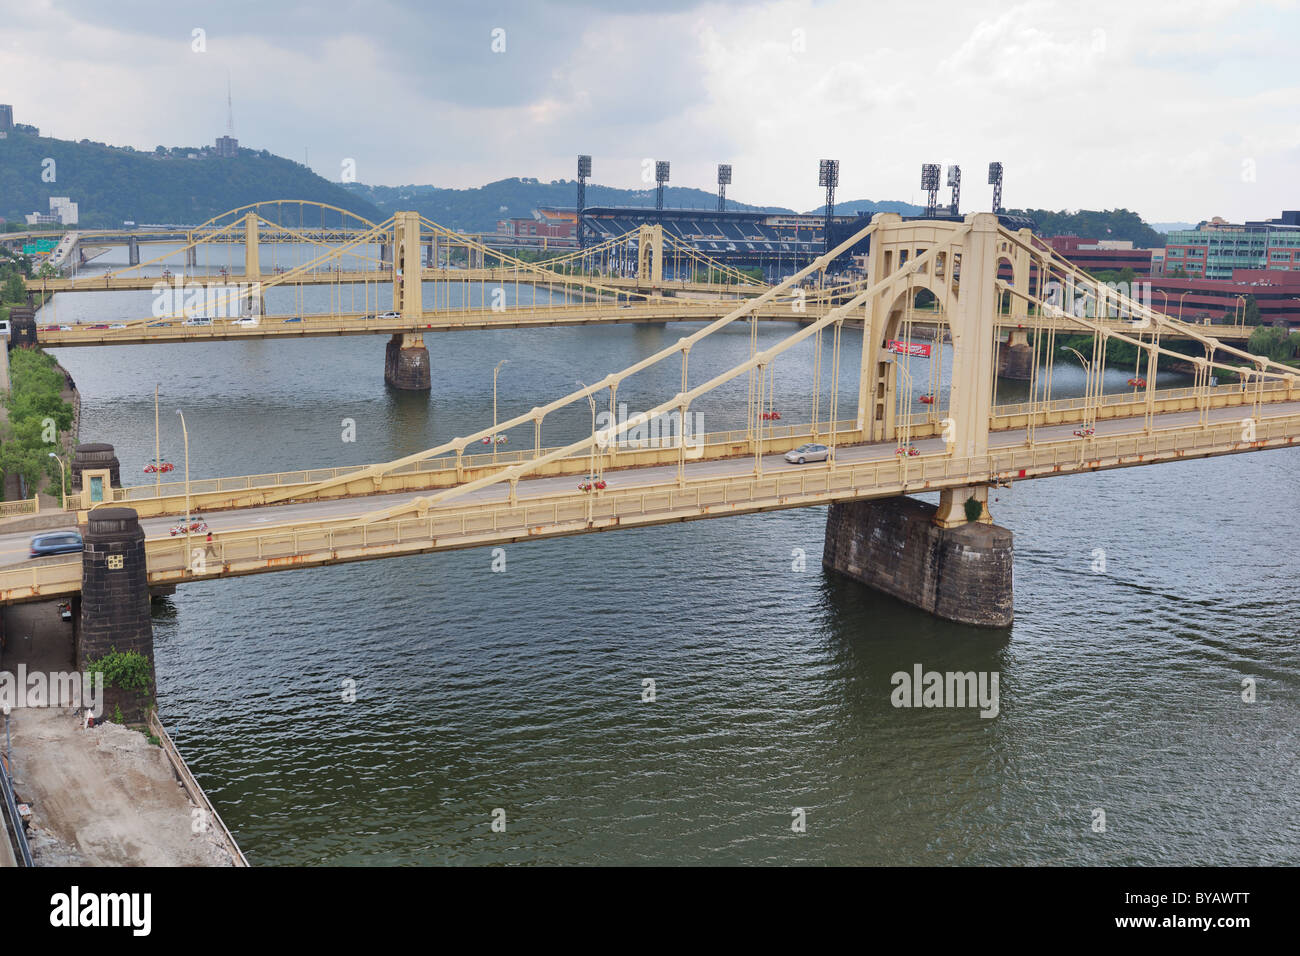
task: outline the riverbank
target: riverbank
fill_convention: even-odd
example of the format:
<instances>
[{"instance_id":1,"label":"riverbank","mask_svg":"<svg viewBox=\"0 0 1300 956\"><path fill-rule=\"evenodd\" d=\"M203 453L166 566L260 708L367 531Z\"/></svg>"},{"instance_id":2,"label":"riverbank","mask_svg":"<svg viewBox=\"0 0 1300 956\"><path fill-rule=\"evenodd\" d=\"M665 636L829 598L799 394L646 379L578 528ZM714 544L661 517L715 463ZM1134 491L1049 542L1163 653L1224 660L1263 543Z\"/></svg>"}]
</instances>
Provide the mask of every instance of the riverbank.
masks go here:
<instances>
[{"instance_id":1,"label":"riverbank","mask_svg":"<svg viewBox=\"0 0 1300 956\"><path fill-rule=\"evenodd\" d=\"M234 860L214 827L195 827L203 812L188 797L163 750L138 731L110 722L85 730L77 712L64 708L20 708L11 712L12 754L16 791L32 809L31 843L36 866L233 866Z\"/></svg>"}]
</instances>

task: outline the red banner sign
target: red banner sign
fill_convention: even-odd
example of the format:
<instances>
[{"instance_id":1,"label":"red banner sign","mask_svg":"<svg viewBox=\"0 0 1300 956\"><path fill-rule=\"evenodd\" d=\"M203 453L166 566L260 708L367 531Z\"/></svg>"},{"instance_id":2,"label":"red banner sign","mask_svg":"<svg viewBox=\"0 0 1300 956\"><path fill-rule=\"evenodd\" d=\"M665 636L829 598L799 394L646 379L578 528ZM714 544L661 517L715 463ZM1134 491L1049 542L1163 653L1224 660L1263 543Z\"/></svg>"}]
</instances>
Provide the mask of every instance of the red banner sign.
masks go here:
<instances>
[{"instance_id":1,"label":"red banner sign","mask_svg":"<svg viewBox=\"0 0 1300 956\"><path fill-rule=\"evenodd\" d=\"M930 344L908 343L895 340L890 342L889 346L890 350L898 354L904 354L923 357L929 357L931 353L931 348Z\"/></svg>"}]
</instances>

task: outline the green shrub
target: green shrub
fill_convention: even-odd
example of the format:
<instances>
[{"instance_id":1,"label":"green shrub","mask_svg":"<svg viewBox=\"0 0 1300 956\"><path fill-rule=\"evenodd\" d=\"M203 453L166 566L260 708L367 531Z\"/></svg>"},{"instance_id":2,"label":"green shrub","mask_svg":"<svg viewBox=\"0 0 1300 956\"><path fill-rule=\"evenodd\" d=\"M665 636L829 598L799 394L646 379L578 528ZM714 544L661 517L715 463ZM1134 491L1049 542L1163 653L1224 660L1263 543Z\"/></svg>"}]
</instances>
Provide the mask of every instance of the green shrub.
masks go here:
<instances>
[{"instance_id":1,"label":"green shrub","mask_svg":"<svg viewBox=\"0 0 1300 956\"><path fill-rule=\"evenodd\" d=\"M975 522L980 518L983 512L983 503L972 496L967 499L964 505L965 514L968 522Z\"/></svg>"},{"instance_id":2,"label":"green shrub","mask_svg":"<svg viewBox=\"0 0 1300 956\"><path fill-rule=\"evenodd\" d=\"M126 690L145 691L149 689L152 669L149 658L135 651L117 652L114 647L109 653L96 660L89 662L88 668L90 675L102 674L105 686Z\"/></svg>"}]
</instances>

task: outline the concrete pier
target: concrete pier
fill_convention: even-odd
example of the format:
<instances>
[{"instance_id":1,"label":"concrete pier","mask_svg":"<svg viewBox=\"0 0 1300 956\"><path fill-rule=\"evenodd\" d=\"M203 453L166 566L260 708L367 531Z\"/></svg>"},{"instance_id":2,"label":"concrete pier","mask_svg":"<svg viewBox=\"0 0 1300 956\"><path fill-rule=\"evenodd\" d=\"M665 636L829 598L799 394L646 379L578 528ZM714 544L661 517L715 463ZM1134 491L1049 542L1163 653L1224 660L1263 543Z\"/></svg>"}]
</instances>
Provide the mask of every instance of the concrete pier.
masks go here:
<instances>
[{"instance_id":1,"label":"concrete pier","mask_svg":"<svg viewBox=\"0 0 1300 956\"><path fill-rule=\"evenodd\" d=\"M1013 380L1027 381L1031 378L1033 363L1033 348L1029 343L1027 330L1010 330L1008 341L998 345L997 360L997 377Z\"/></svg>"},{"instance_id":2,"label":"concrete pier","mask_svg":"<svg viewBox=\"0 0 1300 956\"><path fill-rule=\"evenodd\" d=\"M136 651L149 660L149 681L146 689L131 689L109 686L104 687L105 716L112 716L118 706L128 723L144 722L155 695L154 654L144 535L134 508L104 507L91 512L84 535L82 582L75 652L77 670L85 670L89 664L113 651L121 652Z\"/></svg>"},{"instance_id":3,"label":"concrete pier","mask_svg":"<svg viewBox=\"0 0 1300 956\"><path fill-rule=\"evenodd\" d=\"M385 383L393 388L416 391L429 390L431 386L431 374L428 350L423 344L422 335L418 333L396 333L386 345L385 368Z\"/></svg>"},{"instance_id":4,"label":"concrete pier","mask_svg":"<svg viewBox=\"0 0 1300 956\"><path fill-rule=\"evenodd\" d=\"M956 522L954 510L964 511L964 503L972 488L948 495L950 527L941 527L942 509L909 497L831 504L827 520L823 566L944 619L985 627L1006 628L1013 622L1013 536L1010 530L992 524L982 504L980 520Z\"/></svg>"}]
</instances>

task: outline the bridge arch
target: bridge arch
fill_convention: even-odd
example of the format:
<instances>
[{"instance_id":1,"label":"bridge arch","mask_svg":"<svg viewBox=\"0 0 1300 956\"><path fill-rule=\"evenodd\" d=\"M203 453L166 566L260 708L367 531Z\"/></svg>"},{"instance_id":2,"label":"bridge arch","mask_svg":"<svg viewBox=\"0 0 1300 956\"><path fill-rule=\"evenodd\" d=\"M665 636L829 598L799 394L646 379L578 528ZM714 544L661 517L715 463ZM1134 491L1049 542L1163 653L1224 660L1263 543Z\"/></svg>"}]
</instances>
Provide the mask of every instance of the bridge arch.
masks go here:
<instances>
[{"instance_id":1,"label":"bridge arch","mask_svg":"<svg viewBox=\"0 0 1300 956\"><path fill-rule=\"evenodd\" d=\"M299 229L335 225L326 222L326 213L338 214L337 228L367 231L375 228L377 224L353 212L331 204L308 200L265 200L240 206L213 217L193 228L193 232L218 230L234 224L251 211L267 222L286 227ZM298 210L297 223L284 214L286 209ZM307 220L306 213L308 209L317 211L320 215Z\"/></svg>"}]
</instances>

